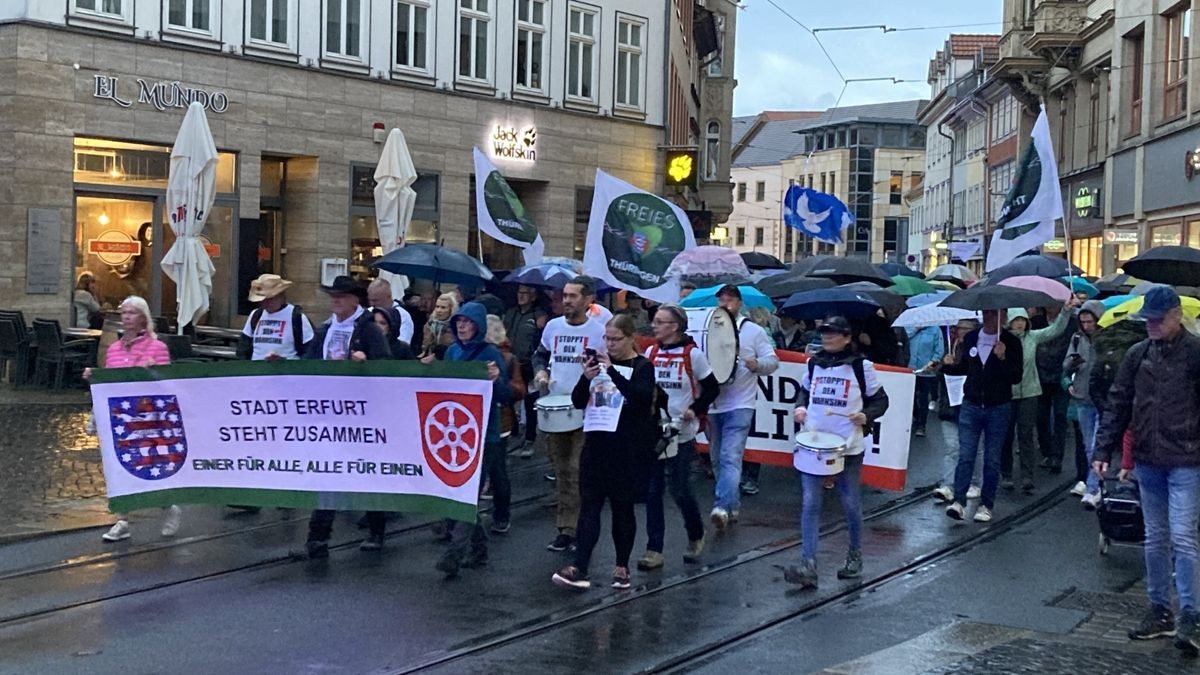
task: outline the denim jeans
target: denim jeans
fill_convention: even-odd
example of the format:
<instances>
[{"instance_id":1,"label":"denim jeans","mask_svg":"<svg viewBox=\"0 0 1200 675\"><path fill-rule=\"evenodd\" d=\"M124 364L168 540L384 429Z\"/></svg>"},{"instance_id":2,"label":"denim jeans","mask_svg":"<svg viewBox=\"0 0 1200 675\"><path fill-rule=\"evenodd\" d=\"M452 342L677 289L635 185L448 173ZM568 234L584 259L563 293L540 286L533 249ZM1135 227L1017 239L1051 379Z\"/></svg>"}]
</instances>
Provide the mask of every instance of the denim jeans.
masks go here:
<instances>
[{"instance_id":1,"label":"denim jeans","mask_svg":"<svg viewBox=\"0 0 1200 675\"><path fill-rule=\"evenodd\" d=\"M1000 456L1009 427L1009 422L1012 411L1012 404L985 406L964 402L960 410L959 423L959 460L956 470L954 490L956 503L963 505L967 502L966 494L974 471L980 440L984 440L983 481L981 492L981 505L993 509L1000 473Z\"/></svg>"},{"instance_id":2,"label":"denim jeans","mask_svg":"<svg viewBox=\"0 0 1200 675\"><path fill-rule=\"evenodd\" d=\"M860 480L863 455L845 456L845 468L835 479L836 488L846 519L850 551L861 551L862 515L860 497ZM823 484L826 477L800 472L803 493L801 519L802 555L803 560L815 561L817 553L823 492Z\"/></svg>"},{"instance_id":3,"label":"denim jeans","mask_svg":"<svg viewBox=\"0 0 1200 675\"><path fill-rule=\"evenodd\" d=\"M1100 417L1099 411L1094 405L1086 404L1078 404L1077 409L1079 427L1084 445L1088 467L1092 464L1095 447L1096 432ZM1100 490L1100 478L1094 471L1088 470L1086 480L1087 494L1097 494Z\"/></svg>"},{"instance_id":4,"label":"denim jeans","mask_svg":"<svg viewBox=\"0 0 1200 675\"><path fill-rule=\"evenodd\" d=\"M669 492L682 513L689 541L697 541L704 536L704 527L696 500L692 493L689 481L691 465L694 455L694 440L679 443L677 454L673 457L659 461L652 469L646 504L646 526L648 537L647 550L661 553L664 547L665 521L663 502L664 492Z\"/></svg>"},{"instance_id":5,"label":"denim jeans","mask_svg":"<svg viewBox=\"0 0 1200 675\"><path fill-rule=\"evenodd\" d=\"M714 507L730 512L740 509L740 491L741 471L744 451L754 414L754 409L738 409L723 413L709 413L708 436L713 467L716 480Z\"/></svg>"},{"instance_id":6,"label":"denim jeans","mask_svg":"<svg viewBox=\"0 0 1200 675\"><path fill-rule=\"evenodd\" d=\"M1140 463L1136 464L1136 473L1140 488L1146 536L1144 550L1147 580L1147 593L1152 604L1170 608L1170 586L1173 572L1180 610L1190 612L1197 611L1196 596L1197 529L1200 522L1200 466L1166 467Z\"/></svg>"}]
</instances>

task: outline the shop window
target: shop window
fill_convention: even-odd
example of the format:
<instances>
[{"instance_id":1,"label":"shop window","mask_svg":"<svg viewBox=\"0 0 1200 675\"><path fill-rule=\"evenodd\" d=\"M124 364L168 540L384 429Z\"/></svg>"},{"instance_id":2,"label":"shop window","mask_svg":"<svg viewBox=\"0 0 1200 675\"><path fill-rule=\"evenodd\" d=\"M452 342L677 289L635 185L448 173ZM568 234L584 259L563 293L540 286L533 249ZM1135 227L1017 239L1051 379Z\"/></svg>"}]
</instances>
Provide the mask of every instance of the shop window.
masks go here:
<instances>
[{"instance_id":1,"label":"shop window","mask_svg":"<svg viewBox=\"0 0 1200 675\"><path fill-rule=\"evenodd\" d=\"M212 0L168 0L167 7L167 28L213 34L213 11Z\"/></svg>"},{"instance_id":2,"label":"shop window","mask_svg":"<svg viewBox=\"0 0 1200 675\"><path fill-rule=\"evenodd\" d=\"M351 274L360 280L374 277L377 273L369 266L372 261L383 254L382 246L378 235L378 227L374 204L374 165L351 165L350 237L351 241ZM440 174L422 172L418 170L418 177L411 187L417 194L411 221L404 239L406 243L437 243L440 211Z\"/></svg>"},{"instance_id":3,"label":"shop window","mask_svg":"<svg viewBox=\"0 0 1200 675\"><path fill-rule=\"evenodd\" d=\"M368 21L367 11L370 3L363 0L325 0L325 20L324 51L327 56L339 57L360 61L365 61L362 38Z\"/></svg>"},{"instance_id":4,"label":"shop window","mask_svg":"<svg viewBox=\"0 0 1200 675\"><path fill-rule=\"evenodd\" d=\"M596 101L593 84L595 77L596 61L595 57L596 41L596 28L598 21L598 11L582 5L570 4L569 9L568 32L567 97L592 103Z\"/></svg>"},{"instance_id":5,"label":"shop window","mask_svg":"<svg viewBox=\"0 0 1200 675\"><path fill-rule=\"evenodd\" d=\"M1187 245L1192 248L1196 249L1200 249L1200 220L1194 220L1188 223L1188 236Z\"/></svg>"},{"instance_id":6,"label":"shop window","mask_svg":"<svg viewBox=\"0 0 1200 675\"><path fill-rule=\"evenodd\" d=\"M74 182L86 184L165 189L169 175L170 147L78 137L74 143ZM227 152L219 152L215 187L218 193L234 193L236 189L236 154Z\"/></svg>"},{"instance_id":7,"label":"shop window","mask_svg":"<svg viewBox=\"0 0 1200 675\"><path fill-rule=\"evenodd\" d=\"M516 84L519 88L539 93L544 93L545 87L544 71L547 60L546 52L549 42L546 36L548 16L547 0L517 0L516 57Z\"/></svg>"},{"instance_id":8,"label":"shop window","mask_svg":"<svg viewBox=\"0 0 1200 675\"><path fill-rule=\"evenodd\" d=\"M645 20L621 15L617 21L616 105L640 111L643 106L642 90L646 24Z\"/></svg>"},{"instance_id":9,"label":"shop window","mask_svg":"<svg viewBox=\"0 0 1200 675\"><path fill-rule=\"evenodd\" d=\"M583 259L586 242L586 238L590 217L591 208L595 189L591 187L577 187L575 191L574 243L573 251L575 259Z\"/></svg>"},{"instance_id":10,"label":"shop window","mask_svg":"<svg viewBox=\"0 0 1200 675\"><path fill-rule=\"evenodd\" d=\"M433 42L430 38L430 4L428 0L396 0L394 22L395 29L394 56L394 66L400 69L414 71L427 74L431 70Z\"/></svg>"},{"instance_id":11,"label":"shop window","mask_svg":"<svg viewBox=\"0 0 1200 675\"><path fill-rule=\"evenodd\" d=\"M290 12L290 0L250 0L248 12L249 16L249 33L251 42L263 44L274 47L291 48L289 25L291 21Z\"/></svg>"},{"instance_id":12,"label":"shop window","mask_svg":"<svg viewBox=\"0 0 1200 675\"><path fill-rule=\"evenodd\" d=\"M1189 56L1189 37L1191 29L1191 8L1184 6L1164 16L1166 37L1165 41L1164 118L1171 119L1183 114L1186 105Z\"/></svg>"},{"instance_id":13,"label":"shop window","mask_svg":"<svg viewBox=\"0 0 1200 675\"><path fill-rule=\"evenodd\" d=\"M1177 246L1182 244L1183 234L1183 227L1181 223L1154 227L1150 229L1151 240L1150 247L1166 246Z\"/></svg>"},{"instance_id":14,"label":"shop window","mask_svg":"<svg viewBox=\"0 0 1200 675\"><path fill-rule=\"evenodd\" d=\"M492 28L491 0L459 0L458 21L458 74L461 79L483 83L491 83L491 65L490 32Z\"/></svg>"}]
</instances>

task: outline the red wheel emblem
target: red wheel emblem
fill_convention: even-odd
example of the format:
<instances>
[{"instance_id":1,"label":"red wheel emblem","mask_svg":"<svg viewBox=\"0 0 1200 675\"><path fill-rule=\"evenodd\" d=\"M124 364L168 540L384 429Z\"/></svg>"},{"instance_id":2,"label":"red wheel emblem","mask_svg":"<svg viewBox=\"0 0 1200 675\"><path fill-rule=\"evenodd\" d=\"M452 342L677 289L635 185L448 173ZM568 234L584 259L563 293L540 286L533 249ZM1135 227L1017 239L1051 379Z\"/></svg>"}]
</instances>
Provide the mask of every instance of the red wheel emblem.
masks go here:
<instances>
[{"instance_id":1,"label":"red wheel emblem","mask_svg":"<svg viewBox=\"0 0 1200 675\"><path fill-rule=\"evenodd\" d=\"M472 410L471 401L460 400L465 397L451 395L448 400L442 399L424 411L421 436L425 458L433 472L450 487L458 487L464 485L473 477L480 462L483 449L483 431L481 427L479 410ZM421 393L420 397L430 396Z\"/></svg>"}]
</instances>

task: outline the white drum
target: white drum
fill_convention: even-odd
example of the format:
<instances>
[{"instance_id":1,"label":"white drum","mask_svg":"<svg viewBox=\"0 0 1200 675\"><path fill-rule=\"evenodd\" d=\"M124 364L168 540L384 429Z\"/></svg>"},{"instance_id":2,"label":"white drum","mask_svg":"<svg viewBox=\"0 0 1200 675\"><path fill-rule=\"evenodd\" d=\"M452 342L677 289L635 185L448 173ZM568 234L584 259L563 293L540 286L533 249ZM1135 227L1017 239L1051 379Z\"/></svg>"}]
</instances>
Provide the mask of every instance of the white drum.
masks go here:
<instances>
[{"instance_id":1,"label":"white drum","mask_svg":"<svg viewBox=\"0 0 1200 675\"><path fill-rule=\"evenodd\" d=\"M721 385L733 380L738 360L739 338L736 321L725 309L718 308L695 308L687 309L688 324L686 332L706 355L715 376Z\"/></svg>"},{"instance_id":2,"label":"white drum","mask_svg":"<svg viewBox=\"0 0 1200 675\"><path fill-rule=\"evenodd\" d=\"M570 395L540 396L535 403L538 419L538 428L546 432L555 433L572 432L583 428L583 411L574 407Z\"/></svg>"},{"instance_id":3,"label":"white drum","mask_svg":"<svg viewBox=\"0 0 1200 675\"><path fill-rule=\"evenodd\" d=\"M841 473L844 469L844 456L847 444L845 439L830 433L814 431L801 431L795 435L794 467L798 470L813 475L829 476Z\"/></svg>"}]
</instances>

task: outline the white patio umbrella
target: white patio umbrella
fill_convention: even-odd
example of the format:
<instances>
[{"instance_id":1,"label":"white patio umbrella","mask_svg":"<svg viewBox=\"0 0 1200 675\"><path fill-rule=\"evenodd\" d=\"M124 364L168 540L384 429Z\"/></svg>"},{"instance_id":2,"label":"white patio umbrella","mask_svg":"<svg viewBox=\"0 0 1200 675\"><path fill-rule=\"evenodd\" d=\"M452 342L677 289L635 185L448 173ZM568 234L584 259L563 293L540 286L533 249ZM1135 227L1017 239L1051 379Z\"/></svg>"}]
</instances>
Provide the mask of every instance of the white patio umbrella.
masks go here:
<instances>
[{"instance_id":1,"label":"white patio umbrella","mask_svg":"<svg viewBox=\"0 0 1200 675\"><path fill-rule=\"evenodd\" d=\"M416 193L411 186L418 177L403 133L397 128L392 128L386 140L374 176L376 183L374 194L378 230L384 256L404 244L416 202ZM388 280L391 284L394 298L401 299L408 281L402 276L379 270L380 278Z\"/></svg>"},{"instance_id":2,"label":"white patio umbrella","mask_svg":"<svg viewBox=\"0 0 1200 675\"><path fill-rule=\"evenodd\" d=\"M179 331L189 323L194 323L208 311L214 268L200 236L215 199L215 183L218 155L203 107L199 102L192 102L188 108L171 152L166 202L169 224L176 236L175 242L165 254L161 263L164 273L175 282Z\"/></svg>"}]
</instances>

